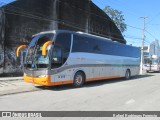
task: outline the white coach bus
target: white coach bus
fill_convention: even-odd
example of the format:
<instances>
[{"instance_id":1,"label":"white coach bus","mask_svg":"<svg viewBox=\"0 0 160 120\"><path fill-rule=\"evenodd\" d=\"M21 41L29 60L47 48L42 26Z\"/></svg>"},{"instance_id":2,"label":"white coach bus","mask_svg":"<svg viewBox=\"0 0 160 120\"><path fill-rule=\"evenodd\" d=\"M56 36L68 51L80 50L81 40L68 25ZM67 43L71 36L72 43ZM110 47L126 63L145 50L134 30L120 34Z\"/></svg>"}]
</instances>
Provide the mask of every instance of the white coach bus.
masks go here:
<instances>
[{"instance_id":1,"label":"white coach bus","mask_svg":"<svg viewBox=\"0 0 160 120\"><path fill-rule=\"evenodd\" d=\"M97 80L125 77L127 80L132 76L139 74L140 58L140 52L139 48L115 42L106 38L80 32L74 32L63 30L54 31L44 32L34 35L32 40L28 46L24 45L19 46L16 52L17 56L19 56L19 51L23 48L27 47L26 59L24 66L24 80L31 83L38 84L46 86L51 86L65 84L72 84L76 87L82 86L85 82Z\"/></svg>"},{"instance_id":2,"label":"white coach bus","mask_svg":"<svg viewBox=\"0 0 160 120\"><path fill-rule=\"evenodd\" d=\"M160 72L160 59L158 55L152 55L151 57L145 58L145 65L144 63L143 68L147 73L151 71L154 72Z\"/></svg>"}]
</instances>

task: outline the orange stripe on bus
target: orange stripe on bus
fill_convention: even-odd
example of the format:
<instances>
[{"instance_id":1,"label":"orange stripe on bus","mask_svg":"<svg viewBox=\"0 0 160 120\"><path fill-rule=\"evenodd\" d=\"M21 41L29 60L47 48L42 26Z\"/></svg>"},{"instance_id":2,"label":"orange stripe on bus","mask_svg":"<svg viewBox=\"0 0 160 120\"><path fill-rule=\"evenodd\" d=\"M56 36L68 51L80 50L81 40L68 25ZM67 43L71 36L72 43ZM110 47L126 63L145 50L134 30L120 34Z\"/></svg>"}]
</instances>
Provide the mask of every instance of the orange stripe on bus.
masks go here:
<instances>
[{"instance_id":1,"label":"orange stripe on bus","mask_svg":"<svg viewBox=\"0 0 160 120\"><path fill-rule=\"evenodd\" d=\"M42 78L38 77L32 77L24 75L24 81L27 82L31 83L36 84L47 86L61 85L64 84L72 84L73 82L73 80L69 80L56 82L51 82L51 79L49 75L47 75L47 76Z\"/></svg>"},{"instance_id":2,"label":"orange stripe on bus","mask_svg":"<svg viewBox=\"0 0 160 120\"><path fill-rule=\"evenodd\" d=\"M38 77L32 77L24 75L24 81L27 82L35 84L37 84L45 86L53 86L67 84L73 84L73 80L60 81L56 82L51 82L51 78L50 75L46 75L48 76L42 78ZM86 79L86 82L91 81L102 80L116 78L120 78L120 76L106 76L104 77L90 78Z\"/></svg>"},{"instance_id":3,"label":"orange stripe on bus","mask_svg":"<svg viewBox=\"0 0 160 120\"><path fill-rule=\"evenodd\" d=\"M73 80L68 80L66 81L54 82L54 85L58 85L67 84L72 84L73 82Z\"/></svg>"},{"instance_id":4,"label":"orange stripe on bus","mask_svg":"<svg viewBox=\"0 0 160 120\"><path fill-rule=\"evenodd\" d=\"M120 76L107 76L103 77L91 78L86 79L86 81L91 81L102 80L115 78L120 78Z\"/></svg>"}]
</instances>

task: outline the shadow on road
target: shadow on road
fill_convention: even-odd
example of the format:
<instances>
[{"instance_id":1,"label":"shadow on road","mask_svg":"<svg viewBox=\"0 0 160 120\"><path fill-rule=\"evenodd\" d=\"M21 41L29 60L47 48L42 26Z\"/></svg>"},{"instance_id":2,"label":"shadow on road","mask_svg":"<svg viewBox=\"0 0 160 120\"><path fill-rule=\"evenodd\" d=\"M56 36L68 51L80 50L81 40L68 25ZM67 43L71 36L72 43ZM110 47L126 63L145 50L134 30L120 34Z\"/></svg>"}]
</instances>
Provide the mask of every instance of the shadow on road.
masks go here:
<instances>
[{"instance_id":1,"label":"shadow on road","mask_svg":"<svg viewBox=\"0 0 160 120\"><path fill-rule=\"evenodd\" d=\"M50 87L44 86L35 86L38 88L43 90L47 90L60 91L64 90L75 89L73 86L74 85L72 85L68 84L70 85L66 85L52 86L48 86Z\"/></svg>"},{"instance_id":2,"label":"shadow on road","mask_svg":"<svg viewBox=\"0 0 160 120\"><path fill-rule=\"evenodd\" d=\"M142 78L151 77L155 75L145 74L147 75L139 75L135 76L128 80L127 80L124 78L119 78L111 79L96 81L86 83L84 87L89 87L100 86L106 84L111 84L120 82L133 81L131 80L135 81L138 80L136 81L142 80L146 80L144 79L140 79Z\"/></svg>"},{"instance_id":3,"label":"shadow on road","mask_svg":"<svg viewBox=\"0 0 160 120\"><path fill-rule=\"evenodd\" d=\"M138 75L131 78L130 80L133 80L138 79L143 80L145 79L139 79L142 78L143 78L155 76L156 75L150 74L146 74L142 75Z\"/></svg>"},{"instance_id":4,"label":"shadow on road","mask_svg":"<svg viewBox=\"0 0 160 120\"><path fill-rule=\"evenodd\" d=\"M140 78L151 77L155 75L149 74L144 74L146 75L141 75L135 76L128 80L126 80L123 78L118 78L112 79L102 80L96 81L86 82L82 88L92 87L99 86L107 84L111 84L120 82L124 82L134 80L134 81L137 80L137 81L141 80L145 80L146 79L142 79ZM41 86L35 86L38 88L44 90L48 90L59 91L73 89L80 89L78 88L73 87L73 85L61 85L59 86L53 86L49 87Z\"/></svg>"},{"instance_id":5,"label":"shadow on road","mask_svg":"<svg viewBox=\"0 0 160 120\"><path fill-rule=\"evenodd\" d=\"M148 74L152 73L150 74L159 73L160 73L159 71L149 71Z\"/></svg>"}]
</instances>

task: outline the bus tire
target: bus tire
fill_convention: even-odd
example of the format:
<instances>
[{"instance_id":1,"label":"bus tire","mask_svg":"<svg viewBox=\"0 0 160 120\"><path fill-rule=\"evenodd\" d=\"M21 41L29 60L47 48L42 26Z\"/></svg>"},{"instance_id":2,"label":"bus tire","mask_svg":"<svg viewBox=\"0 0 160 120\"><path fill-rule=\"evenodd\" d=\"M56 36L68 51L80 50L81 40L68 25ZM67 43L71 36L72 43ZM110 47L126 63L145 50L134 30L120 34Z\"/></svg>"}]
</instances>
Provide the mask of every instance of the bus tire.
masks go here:
<instances>
[{"instance_id":1,"label":"bus tire","mask_svg":"<svg viewBox=\"0 0 160 120\"><path fill-rule=\"evenodd\" d=\"M84 83L85 79L85 77L83 73L81 72L77 72L74 77L74 79L73 83L74 87L82 87Z\"/></svg>"},{"instance_id":2,"label":"bus tire","mask_svg":"<svg viewBox=\"0 0 160 120\"><path fill-rule=\"evenodd\" d=\"M131 78L131 73L129 69L127 69L125 75L125 79L128 80Z\"/></svg>"}]
</instances>

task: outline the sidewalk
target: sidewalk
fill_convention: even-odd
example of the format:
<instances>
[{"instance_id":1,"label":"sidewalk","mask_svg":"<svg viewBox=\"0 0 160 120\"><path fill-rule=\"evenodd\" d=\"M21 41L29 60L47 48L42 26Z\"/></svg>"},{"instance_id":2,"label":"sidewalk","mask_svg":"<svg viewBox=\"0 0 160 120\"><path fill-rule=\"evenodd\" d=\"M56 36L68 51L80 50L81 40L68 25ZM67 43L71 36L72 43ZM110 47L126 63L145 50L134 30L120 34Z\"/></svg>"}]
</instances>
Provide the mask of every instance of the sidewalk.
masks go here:
<instances>
[{"instance_id":1,"label":"sidewalk","mask_svg":"<svg viewBox=\"0 0 160 120\"><path fill-rule=\"evenodd\" d=\"M12 81L19 80L23 80L23 77L0 77L0 81Z\"/></svg>"},{"instance_id":2,"label":"sidewalk","mask_svg":"<svg viewBox=\"0 0 160 120\"><path fill-rule=\"evenodd\" d=\"M37 85L29 83L24 82L23 77L0 77L0 96L13 94L22 93L34 91L41 90L41 89L37 87L40 85Z\"/></svg>"}]
</instances>

